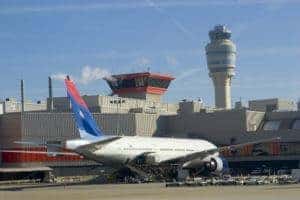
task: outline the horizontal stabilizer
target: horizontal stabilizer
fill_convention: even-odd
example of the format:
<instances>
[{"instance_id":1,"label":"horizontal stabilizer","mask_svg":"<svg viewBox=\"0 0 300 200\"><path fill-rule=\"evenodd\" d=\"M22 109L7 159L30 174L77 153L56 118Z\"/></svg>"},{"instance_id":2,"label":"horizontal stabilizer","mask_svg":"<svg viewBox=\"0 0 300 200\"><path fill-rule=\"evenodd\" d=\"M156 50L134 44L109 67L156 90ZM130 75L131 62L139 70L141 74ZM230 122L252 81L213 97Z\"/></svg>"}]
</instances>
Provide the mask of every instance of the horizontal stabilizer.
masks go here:
<instances>
[{"instance_id":1,"label":"horizontal stabilizer","mask_svg":"<svg viewBox=\"0 0 300 200\"><path fill-rule=\"evenodd\" d=\"M122 137L118 136L108 136L101 138L94 142L87 144L81 146L76 149L76 152L87 151L94 151L100 148L100 147L105 145L116 140L120 139Z\"/></svg>"}]
</instances>

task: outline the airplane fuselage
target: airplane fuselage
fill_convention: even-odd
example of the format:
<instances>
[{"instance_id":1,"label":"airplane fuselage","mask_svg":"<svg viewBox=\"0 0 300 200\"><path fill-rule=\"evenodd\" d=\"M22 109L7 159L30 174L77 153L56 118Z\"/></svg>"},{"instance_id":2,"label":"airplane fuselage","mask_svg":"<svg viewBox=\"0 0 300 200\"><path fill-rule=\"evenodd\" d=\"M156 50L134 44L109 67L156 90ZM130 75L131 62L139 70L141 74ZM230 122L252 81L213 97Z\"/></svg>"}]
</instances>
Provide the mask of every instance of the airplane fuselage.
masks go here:
<instances>
[{"instance_id":1,"label":"airplane fuselage","mask_svg":"<svg viewBox=\"0 0 300 200\"><path fill-rule=\"evenodd\" d=\"M103 145L96 146L95 149L88 152L80 152L86 157L101 163L110 165L122 165L126 164L141 155L147 155L148 160L147 161L148 164L154 164L162 162L166 160L191 154L191 153L214 149L217 147L213 144L205 140L189 139L162 138L148 137L128 136L124 136L116 140Z\"/></svg>"}]
</instances>

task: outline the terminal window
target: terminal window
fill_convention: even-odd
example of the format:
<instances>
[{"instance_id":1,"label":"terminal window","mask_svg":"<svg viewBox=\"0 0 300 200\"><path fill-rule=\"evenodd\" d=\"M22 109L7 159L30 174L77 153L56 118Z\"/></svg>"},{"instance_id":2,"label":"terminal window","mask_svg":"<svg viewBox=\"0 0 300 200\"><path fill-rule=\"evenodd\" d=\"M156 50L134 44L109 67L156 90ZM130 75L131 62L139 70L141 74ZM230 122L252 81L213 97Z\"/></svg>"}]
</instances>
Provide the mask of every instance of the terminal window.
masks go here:
<instances>
[{"instance_id":1,"label":"terminal window","mask_svg":"<svg viewBox=\"0 0 300 200\"><path fill-rule=\"evenodd\" d=\"M277 121L268 121L264 124L263 129L263 130L267 131L271 131L278 130L280 126L281 122L282 121L275 120Z\"/></svg>"},{"instance_id":2,"label":"terminal window","mask_svg":"<svg viewBox=\"0 0 300 200\"><path fill-rule=\"evenodd\" d=\"M296 130L300 130L300 119L296 120L295 120L292 126L292 129Z\"/></svg>"},{"instance_id":3,"label":"terminal window","mask_svg":"<svg viewBox=\"0 0 300 200\"><path fill-rule=\"evenodd\" d=\"M170 80L166 80L151 78L149 78L148 82L148 86L163 88L168 88L169 84L170 84Z\"/></svg>"}]
</instances>

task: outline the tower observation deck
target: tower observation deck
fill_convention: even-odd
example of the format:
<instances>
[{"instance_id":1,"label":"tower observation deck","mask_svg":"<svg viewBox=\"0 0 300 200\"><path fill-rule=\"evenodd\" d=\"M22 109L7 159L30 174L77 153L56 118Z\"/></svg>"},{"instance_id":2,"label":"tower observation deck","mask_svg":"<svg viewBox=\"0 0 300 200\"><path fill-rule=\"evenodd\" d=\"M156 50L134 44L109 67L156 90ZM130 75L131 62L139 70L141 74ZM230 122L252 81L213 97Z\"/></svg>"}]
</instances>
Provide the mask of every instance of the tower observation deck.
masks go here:
<instances>
[{"instance_id":1,"label":"tower observation deck","mask_svg":"<svg viewBox=\"0 0 300 200\"><path fill-rule=\"evenodd\" d=\"M147 100L154 101L160 101L162 96L167 90L171 81L175 79L175 78L169 75L158 74L158 73L143 72L141 73L136 73L126 74L112 75L111 79L106 78L107 83L113 92L113 94L116 94L121 97L130 98L134 98Z\"/></svg>"},{"instance_id":2,"label":"tower observation deck","mask_svg":"<svg viewBox=\"0 0 300 200\"><path fill-rule=\"evenodd\" d=\"M236 52L236 47L234 43L230 39L231 35L231 31L223 25L218 25L213 28L209 33L210 43L207 44L205 48L206 50L207 65L209 70L209 75L213 81L215 90L215 107L223 109L231 109L231 78L235 75L234 68L235 70Z\"/></svg>"}]
</instances>

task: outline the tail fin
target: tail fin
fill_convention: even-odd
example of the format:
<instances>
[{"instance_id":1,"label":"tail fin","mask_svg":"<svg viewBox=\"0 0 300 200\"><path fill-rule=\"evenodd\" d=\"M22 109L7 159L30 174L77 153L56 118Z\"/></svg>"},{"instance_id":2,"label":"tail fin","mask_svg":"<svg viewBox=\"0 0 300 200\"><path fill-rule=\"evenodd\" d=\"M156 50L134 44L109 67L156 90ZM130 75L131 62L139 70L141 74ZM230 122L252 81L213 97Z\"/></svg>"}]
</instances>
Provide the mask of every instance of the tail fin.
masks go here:
<instances>
[{"instance_id":1,"label":"tail fin","mask_svg":"<svg viewBox=\"0 0 300 200\"><path fill-rule=\"evenodd\" d=\"M97 125L85 102L80 95L73 81L71 81L68 75L65 80L65 84L67 89L67 94L71 102L72 110L74 114L75 119L78 130L79 130L80 136L82 139L95 140L105 135L103 133Z\"/></svg>"}]
</instances>

